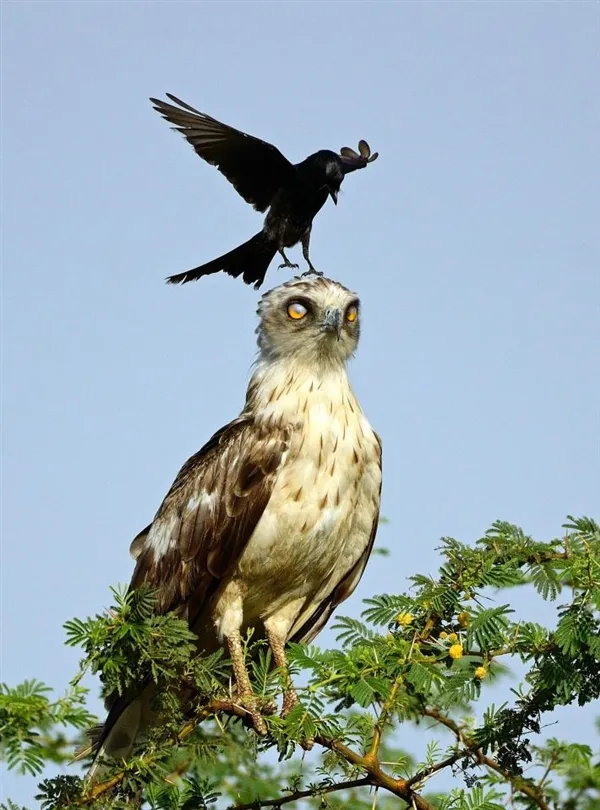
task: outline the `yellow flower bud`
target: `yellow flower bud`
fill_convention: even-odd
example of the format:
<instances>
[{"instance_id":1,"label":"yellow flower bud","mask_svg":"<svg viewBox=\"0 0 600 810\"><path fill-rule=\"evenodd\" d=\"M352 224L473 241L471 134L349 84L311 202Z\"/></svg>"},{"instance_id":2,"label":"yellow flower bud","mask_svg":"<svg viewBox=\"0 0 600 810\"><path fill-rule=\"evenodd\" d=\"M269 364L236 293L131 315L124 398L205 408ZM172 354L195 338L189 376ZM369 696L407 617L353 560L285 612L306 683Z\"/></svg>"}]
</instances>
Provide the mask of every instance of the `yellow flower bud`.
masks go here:
<instances>
[{"instance_id":1,"label":"yellow flower bud","mask_svg":"<svg viewBox=\"0 0 600 810\"><path fill-rule=\"evenodd\" d=\"M488 670L484 666L480 666L475 669L474 675L476 679L480 680L484 679L487 675L488 674Z\"/></svg>"},{"instance_id":2,"label":"yellow flower bud","mask_svg":"<svg viewBox=\"0 0 600 810\"><path fill-rule=\"evenodd\" d=\"M469 623L470 618L468 612L464 611L458 615L458 623L459 623L461 627L467 627Z\"/></svg>"},{"instance_id":3,"label":"yellow flower bud","mask_svg":"<svg viewBox=\"0 0 600 810\"><path fill-rule=\"evenodd\" d=\"M444 640L448 638L448 634L446 631L442 631L439 636L440 639Z\"/></svg>"},{"instance_id":4,"label":"yellow flower bud","mask_svg":"<svg viewBox=\"0 0 600 810\"><path fill-rule=\"evenodd\" d=\"M448 640L452 643L454 643L458 641L458 637L456 633L453 632L448 635Z\"/></svg>"},{"instance_id":5,"label":"yellow flower bud","mask_svg":"<svg viewBox=\"0 0 600 810\"><path fill-rule=\"evenodd\" d=\"M395 620L397 624L402 626L406 626L410 625L413 621L414 617L412 613L408 612L402 612L397 615Z\"/></svg>"},{"instance_id":6,"label":"yellow flower bud","mask_svg":"<svg viewBox=\"0 0 600 810\"><path fill-rule=\"evenodd\" d=\"M457 660L461 658L463 654L463 649L462 644L456 643L451 646L448 651L449 654L452 659Z\"/></svg>"}]
</instances>

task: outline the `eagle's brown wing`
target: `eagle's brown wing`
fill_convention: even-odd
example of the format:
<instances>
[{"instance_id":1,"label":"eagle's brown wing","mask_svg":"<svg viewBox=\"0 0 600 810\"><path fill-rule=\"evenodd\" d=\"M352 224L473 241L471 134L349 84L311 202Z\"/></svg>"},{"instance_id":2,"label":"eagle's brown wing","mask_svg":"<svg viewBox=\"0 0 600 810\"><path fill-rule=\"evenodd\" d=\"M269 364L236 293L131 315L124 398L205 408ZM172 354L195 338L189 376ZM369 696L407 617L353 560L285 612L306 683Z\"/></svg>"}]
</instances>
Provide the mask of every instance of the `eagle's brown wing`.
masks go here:
<instances>
[{"instance_id":1,"label":"eagle's brown wing","mask_svg":"<svg viewBox=\"0 0 600 810\"><path fill-rule=\"evenodd\" d=\"M168 93L167 97L178 106L154 98L150 99L155 109L185 137L200 157L217 168L232 184L241 196L257 210L263 212L269 207L275 194L296 172L293 166L276 147L260 139L242 132L203 113Z\"/></svg>"},{"instance_id":2,"label":"eagle's brown wing","mask_svg":"<svg viewBox=\"0 0 600 810\"><path fill-rule=\"evenodd\" d=\"M362 577L372 551L379 523L380 512L378 499L377 504L374 508L369 541L364 551L352 568L345 574L327 598L323 600L312 614L293 635L289 641L301 643L310 643L322 630L330 618L335 609L353 593ZM375 434L379 450L378 464L381 469L382 451L382 445L380 437ZM379 498L381 494L381 484L379 490Z\"/></svg>"},{"instance_id":3,"label":"eagle's brown wing","mask_svg":"<svg viewBox=\"0 0 600 810\"><path fill-rule=\"evenodd\" d=\"M218 431L200 451L189 459L180 471L150 526L135 538L131 548L136 564L130 587L135 588L143 584L149 585L156 593L157 607L160 612L177 610L191 621L214 591L220 580L237 561L262 515L272 492L275 475L287 445L285 433L272 427L267 431L257 426L253 418L243 416Z\"/></svg>"},{"instance_id":4,"label":"eagle's brown wing","mask_svg":"<svg viewBox=\"0 0 600 810\"><path fill-rule=\"evenodd\" d=\"M191 457L181 469L151 524L136 536L130 548L136 564L130 588L148 585L155 591L158 612L176 611L192 625L218 586L220 579L235 565L261 517L270 498L276 473L287 445L285 432L271 425L268 431L258 426L251 416L242 416L217 432L198 453ZM114 693L106 699L108 715L95 743L96 754L88 778L95 778L103 755L126 757L145 718L150 694L147 681L121 695Z\"/></svg>"}]
</instances>

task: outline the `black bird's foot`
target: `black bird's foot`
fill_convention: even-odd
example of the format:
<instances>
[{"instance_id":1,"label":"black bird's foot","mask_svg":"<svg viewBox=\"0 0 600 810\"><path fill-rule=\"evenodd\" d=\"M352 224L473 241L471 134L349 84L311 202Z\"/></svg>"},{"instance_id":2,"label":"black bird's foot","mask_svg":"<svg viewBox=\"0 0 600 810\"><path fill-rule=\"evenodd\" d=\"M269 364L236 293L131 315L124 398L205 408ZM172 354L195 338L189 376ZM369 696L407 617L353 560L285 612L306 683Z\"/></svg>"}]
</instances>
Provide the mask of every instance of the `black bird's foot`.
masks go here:
<instances>
[{"instance_id":1,"label":"black bird's foot","mask_svg":"<svg viewBox=\"0 0 600 810\"><path fill-rule=\"evenodd\" d=\"M294 269L298 269L299 265L294 263L290 262L283 249L284 248L279 248L279 252L284 261L278 267L278 269L287 268Z\"/></svg>"},{"instance_id":2,"label":"black bird's foot","mask_svg":"<svg viewBox=\"0 0 600 810\"><path fill-rule=\"evenodd\" d=\"M311 275L314 275L322 277L324 276L324 273L319 271L309 262L309 270L302 274L303 277Z\"/></svg>"}]
</instances>

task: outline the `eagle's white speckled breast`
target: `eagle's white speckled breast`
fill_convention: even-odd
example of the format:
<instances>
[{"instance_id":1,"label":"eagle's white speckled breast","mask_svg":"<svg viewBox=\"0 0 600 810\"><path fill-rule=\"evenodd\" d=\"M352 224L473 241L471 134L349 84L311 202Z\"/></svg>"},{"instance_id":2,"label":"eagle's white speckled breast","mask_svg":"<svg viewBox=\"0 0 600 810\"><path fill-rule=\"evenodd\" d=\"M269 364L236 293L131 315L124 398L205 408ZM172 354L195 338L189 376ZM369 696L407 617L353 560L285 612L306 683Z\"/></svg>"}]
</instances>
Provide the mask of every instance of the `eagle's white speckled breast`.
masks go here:
<instances>
[{"instance_id":1,"label":"eagle's white speckled breast","mask_svg":"<svg viewBox=\"0 0 600 810\"><path fill-rule=\"evenodd\" d=\"M381 477L378 440L364 416L349 386L345 372L338 369L318 380L306 375L289 376L285 379L273 381L277 393L259 411L263 420L290 426L290 445L280 468L271 498L234 572L234 578L242 588L245 624L259 618L265 619L263 594L269 594L269 617L298 599L313 600L317 594L326 595L352 567L367 547L378 504Z\"/></svg>"}]
</instances>

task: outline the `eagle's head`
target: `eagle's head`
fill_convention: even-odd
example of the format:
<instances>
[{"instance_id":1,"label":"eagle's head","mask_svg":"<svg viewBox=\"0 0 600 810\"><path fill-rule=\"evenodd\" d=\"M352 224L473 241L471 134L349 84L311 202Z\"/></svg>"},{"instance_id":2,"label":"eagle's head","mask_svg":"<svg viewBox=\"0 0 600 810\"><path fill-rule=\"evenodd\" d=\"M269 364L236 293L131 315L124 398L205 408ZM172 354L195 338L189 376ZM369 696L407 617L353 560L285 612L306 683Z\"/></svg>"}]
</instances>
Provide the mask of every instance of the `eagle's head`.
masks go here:
<instances>
[{"instance_id":1,"label":"eagle's head","mask_svg":"<svg viewBox=\"0 0 600 810\"><path fill-rule=\"evenodd\" d=\"M260 322L257 328L258 342L262 359L271 360L285 357L306 363L330 366L344 364L354 352L358 343L360 331L359 298L338 282L318 275L309 275L295 278L265 293L260 300L258 310Z\"/></svg>"}]
</instances>

